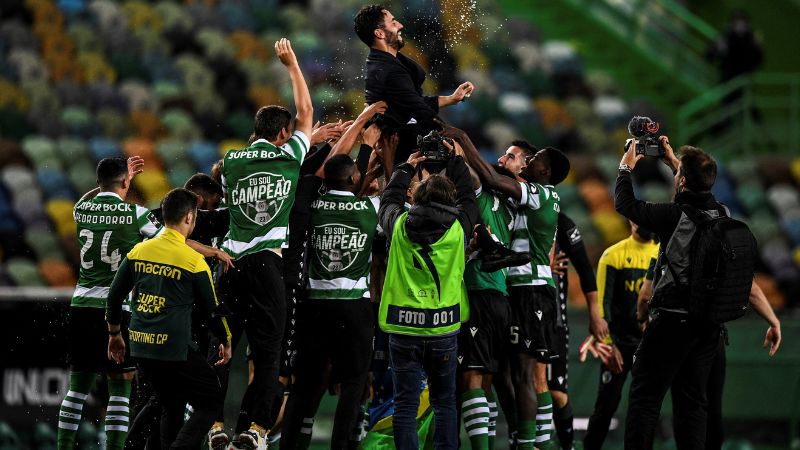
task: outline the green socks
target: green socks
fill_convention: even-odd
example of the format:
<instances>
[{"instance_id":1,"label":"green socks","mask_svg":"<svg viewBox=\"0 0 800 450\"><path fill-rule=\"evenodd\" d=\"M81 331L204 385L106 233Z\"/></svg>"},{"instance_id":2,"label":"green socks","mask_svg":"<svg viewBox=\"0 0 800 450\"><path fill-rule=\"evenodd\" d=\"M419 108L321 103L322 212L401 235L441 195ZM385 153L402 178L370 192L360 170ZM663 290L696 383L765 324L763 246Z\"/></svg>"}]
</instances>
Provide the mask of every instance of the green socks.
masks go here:
<instances>
[{"instance_id":1,"label":"green socks","mask_svg":"<svg viewBox=\"0 0 800 450\"><path fill-rule=\"evenodd\" d=\"M488 434L488 449L493 450L494 448L494 443L496 435L496 425L498 414L498 412L495 394L491 392L486 395L489 411Z\"/></svg>"},{"instance_id":2,"label":"green socks","mask_svg":"<svg viewBox=\"0 0 800 450\"><path fill-rule=\"evenodd\" d=\"M472 450L488 450L489 446L489 409L483 388L469 390L461 395L462 404L462 417L465 429L470 440Z\"/></svg>"},{"instance_id":3,"label":"green socks","mask_svg":"<svg viewBox=\"0 0 800 450\"><path fill-rule=\"evenodd\" d=\"M127 435L130 421L130 413L129 406L131 391L131 380L108 379L109 400L105 420L106 442L106 450L123 450Z\"/></svg>"},{"instance_id":4,"label":"green socks","mask_svg":"<svg viewBox=\"0 0 800 450\"><path fill-rule=\"evenodd\" d=\"M59 415L57 438L57 448L60 450L70 450L74 449L77 432L81 421L83 408L87 398L93 387L96 377L96 373L70 371L70 377L69 390L61 404Z\"/></svg>"},{"instance_id":5,"label":"green socks","mask_svg":"<svg viewBox=\"0 0 800 450\"><path fill-rule=\"evenodd\" d=\"M518 450L533 450L534 448L536 424L534 421L526 420L519 420L516 438Z\"/></svg>"},{"instance_id":6,"label":"green socks","mask_svg":"<svg viewBox=\"0 0 800 450\"><path fill-rule=\"evenodd\" d=\"M547 444L552 442L553 423L552 425L553 413L552 397L549 391L537 395L536 431L535 436L535 444L537 448L542 448Z\"/></svg>"}]
</instances>

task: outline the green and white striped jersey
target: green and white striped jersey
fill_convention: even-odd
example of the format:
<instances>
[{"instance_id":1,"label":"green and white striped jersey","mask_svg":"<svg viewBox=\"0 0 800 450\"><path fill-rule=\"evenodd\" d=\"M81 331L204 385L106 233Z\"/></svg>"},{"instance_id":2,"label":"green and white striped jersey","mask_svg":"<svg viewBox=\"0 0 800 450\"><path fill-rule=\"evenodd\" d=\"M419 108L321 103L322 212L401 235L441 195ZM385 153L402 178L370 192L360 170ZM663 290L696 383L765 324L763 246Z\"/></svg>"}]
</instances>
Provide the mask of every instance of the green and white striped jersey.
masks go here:
<instances>
[{"instance_id":1,"label":"green and white striped jersey","mask_svg":"<svg viewBox=\"0 0 800 450\"><path fill-rule=\"evenodd\" d=\"M236 259L246 255L269 249L279 249L284 245L287 236L289 217L294 201L299 174L300 166L309 148L309 138L300 131L295 131L287 143L278 148L264 139L259 139L245 149L228 151L224 158L222 166L223 188L226 194L230 215L230 224L229 231L222 244L222 249Z\"/></svg>"},{"instance_id":2,"label":"green and white striped jersey","mask_svg":"<svg viewBox=\"0 0 800 450\"><path fill-rule=\"evenodd\" d=\"M133 247L144 239L154 237L163 231L161 225L147 208L123 201L118 195L112 192L101 192L93 198L79 202L74 208L73 214L77 227L78 244L80 248L80 262L79 279L71 302L71 306L80 307L104 308L111 284L122 260Z\"/></svg>"},{"instance_id":3,"label":"green and white striped jersey","mask_svg":"<svg viewBox=\"0 0 800 450\"><path fill-rule=\"evenodd\" d=\"M492 192L481 188L476 198L479 214L483 224L490 227L492 235L506 247L511 243L511 230L513 223L513 215L506 201ZM506 282L509 269L505 268L489 273L480 270L481 262L477 251L469 256L464 273L465 284L468 290L483 290L492 289L507 295Z\"/></svg>"},{"instance_id":4,"label":"green and white striped jersey","mask_svg":"<svg viewBox=\"0 0 800 450\"><path fill-rule=\"evenodd\" d=\"M512 236L512 250L520 252L530 252L532 263L508 269L508 286L547 285L555 287L551 271L549 254L555 238L560 198L551 185L544 186L536 183L521 183L522 194L517 209Z\"/></svg>"},{"instance_id":5,"label":"green and white striped jersey","mask_svg":"<svg viewBox=\"0 0 800 450\"><path fill-rule=\"evenodd\" d=\"M331 190L312 203L311 208L311 251L309 262L308 299L358 299L369 296L369 277L371 260L372 244L378 225L377 213L379 205L379 197L356 197L351 192Z\"/></svg>"}]
</instances>

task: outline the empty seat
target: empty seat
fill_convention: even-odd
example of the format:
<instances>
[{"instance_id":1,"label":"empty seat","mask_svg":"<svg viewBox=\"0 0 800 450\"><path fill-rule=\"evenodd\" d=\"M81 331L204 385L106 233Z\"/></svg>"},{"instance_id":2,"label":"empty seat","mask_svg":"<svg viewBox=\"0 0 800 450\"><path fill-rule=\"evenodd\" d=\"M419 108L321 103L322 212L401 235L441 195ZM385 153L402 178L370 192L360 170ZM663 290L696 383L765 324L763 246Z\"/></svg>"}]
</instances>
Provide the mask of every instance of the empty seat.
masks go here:
<instances>
[{"instance_id":1,"label":"empty seat","mask_svg":"<svg viewBox=\"0 0 800 450\"><path fill-rule=\"evenodd\" d=\"M158 169L147 168L144 172L138 175L134 178L133 183L136 188L143 196L147 205L157 205L171 188L170 183L164 172Z\"/></svg>"},{"instance_id":2,"label":"empty seat","mask_svg":"<svg viewBox=\"0 0 800 450\"><path fill-rule=\"evenodd\" d=\"M96 181L96 165L86 160L81 160L70 167L68 171L68 177L72 185L74 191L79 197L97 186Z\"/></svg>"},{"instance_id":3,"label":"empty seat","mask_svg":"<svg viewBox=\"0 0 800 450\"><path fill-rule=\"evenodd\" d=\"M192 164L188 161L183 160L175 163L168 172L168 177L170 184L174 187L182 187L189 178L196 173L196 172Z\"/></svg>"},{"instance_id":4,"label":"empty seat","mask_svg":"<svg viewBox=\"0 0 800 450\"><path fill-rule=\"evenodd\" d=\"M5 268L6 272L13 283L18 286L31 287L41 287L46 286L40 276L39 271L35 263L27 259L15 257L9 259L5 264Z\"/></svg>"},{"instance_id":5,"label":"empty seat","mask_svg":"<svg viewBox=\"0 0 800 450\"><path fill-rule=\"evenodd\" d=\"M89 146L90 152L94 159L99 162L102 158L119 157L124 156L117 142L103 137L95 137L89 140Z\"/></svg>"},{"instance_id":6,"label":"empty seat","mask_svg":"<svg viewBox=\"0 0 800 450\"><path fill-rule=\"evenodd\" d=\"M195 164L196 170L206 173L210 173L211 168L220 158L220 156L216 146L210 142L204 141L195 141L190 145L188 152Z\"/></svg>"},{"instance_id":7,"label":"empty seat","mask_svg":"<svg viewBox=\"0 0 800 450\"><path fill-rule=\"evenodd\" d=\"M72 190L70 182L63 171L45 168L41 168L37 170L37 178L40 186L44 194L45 199L65 199L70 200L75 199L75 194Z\"/></svg>"},{"instance_id":8,"label":"empty seat","mask_svg":"<svg viewBox=\"0 0 800 450\"><path fill-rule=\"evenodd\" d=\"M61 137L56 143L56 152L60 158L64 166L69 167L81 161L89 161L91 157L89 152L88 143L84 139L76 137Z\"/></svg>"},{"instance_id":9,"label":"empty seat","mask_svg":"<svg viewBox=\"0 0 800 450\"><path fill-rule=\"evenodd\" d=\"M59 260L65 259L57 237L51 229L37 229L35 228L26 230L25 235L25 241L34 251L38 260L52 259Z\"/></svg>"},{"instance_id":10,"label":"empty seat","mask_svg":"<svg viewBox=\"0 0 800 450\"><path fill-rule=\"evenodd\" d=\"M177 164L184 163L189 163L191 159L188 153L188 146L186 142L178 139L173 139L163 139L156 144L156 152L167 168L172 169Z\"/></svg>"},{"instance_id":11,"label":"empty seat","mask_svg":"<svg viewBox=\"0 0 800 450\"><path fill-rule=\"evenodd\" d=\"M160 159L155 152L155 146L151 140L143 138L133 138L123 141L123 151L126 157L139 156L145 160L146 168L152 168L156 167L161 168L162 164Z\"/></svg>"},{"instance_id":12,"label":"empty seat","mask_svg":"<svg viewBox=\"0 0 800 450\"><path fill-rule=\"evenodd\" d=\"M59 287L63 288L74 287L77 281L75 274L71 266L61 259L48 259L40 262L38 266L39 272L41 277L46 284L51 287Z\"/></svg>"},{"instance_id":13,"label":"empty seat","mask_svg":"<svg viewBox=\"0 0 800 450\"><path fill-rule=\"evenodd\" d=\"M38 135L33 135L22 140L22 150L35 166L40 167L45 166L56 169L61 167L60 161L55 152L55 144L52 139Z\"/></svg>"},{"instance_id":14,"label":"empty seat","mask_svg":"<svg viewBox=\"0 0 800 450\"><path fill-rule=\"evenodd\" d=\"M73 215L74 201L56 199L46 203L45 208L54 226L57 233L62 236L75 235L76 226Z\"/></svg>"}]
</instances>

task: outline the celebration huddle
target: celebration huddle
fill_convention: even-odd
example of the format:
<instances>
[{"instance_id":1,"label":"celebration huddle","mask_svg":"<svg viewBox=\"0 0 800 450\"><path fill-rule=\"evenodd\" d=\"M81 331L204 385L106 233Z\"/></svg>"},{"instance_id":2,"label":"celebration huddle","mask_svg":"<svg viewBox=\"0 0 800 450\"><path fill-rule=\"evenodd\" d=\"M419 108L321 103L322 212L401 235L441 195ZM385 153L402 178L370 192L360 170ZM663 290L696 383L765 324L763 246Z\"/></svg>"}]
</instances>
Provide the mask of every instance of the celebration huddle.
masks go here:
<instances>
[{"instance_id":1,"label":"celebration huddle","mask_svg":"<svg viewBox=\"0 0 800 450\"><path fill-rule=\"evenodd\" d=\"M364 53L358 114L326 123L307 80L321 77L319 64L294 53L311 39L274 39L274 81L294 102L257 105L245 147L227 148L208 173L195 173L148 210L128 194L156 165L145 154L103 157L96 166L96 188L80 194L73 211L81 264L69 311L69 383L57 415L57 449L83 448L79 435L90 396L103 395L104 449L307 449L324 438L324 448L349 449L602 450L612 429L620 433L626 450L650 450L662 428L662 404L671 398L671 435L678 450L721 450L723 443L723 395L728 325L751 309L760 316L759 333L770 357L780 350L781 325L755 276L760 253L754 231L712 192L720 170L713 150L661 132L661 118L646 110L626 113L627 130L610 150L611 199L605 213L624 225L622 234L596 258L587 251L580 224L568 215L577 197L560 190L583 167L571 152L513 134L487 158L486 140L447 115L469 116L462 107L478 100L484 89L505 90L503 83L488 84L444 70L427 73L418 49L404 53L406 29L389 6L367 5L359 8L346 32ZM576 426L569 360L600 361L591 376L593 413ZM665 173L673 186L664 202L645 201L638 183L648 173ZM588 316L588 330L568 327L568 284ZM438 77L452 77L446 95L425 95ZM320 428L320 405L333 400L332 422ZM230 374L237 369L247 373L246 386Z\"/></svg>"}]
</instances>

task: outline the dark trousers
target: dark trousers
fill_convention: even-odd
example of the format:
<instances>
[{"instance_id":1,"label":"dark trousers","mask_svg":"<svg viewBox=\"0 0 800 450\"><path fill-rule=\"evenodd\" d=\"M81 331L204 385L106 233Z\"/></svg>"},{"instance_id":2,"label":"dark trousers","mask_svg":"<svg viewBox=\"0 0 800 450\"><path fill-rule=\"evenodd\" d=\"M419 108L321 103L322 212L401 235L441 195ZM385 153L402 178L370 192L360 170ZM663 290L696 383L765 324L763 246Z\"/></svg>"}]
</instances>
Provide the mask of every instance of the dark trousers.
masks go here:
<instances>
[{"instance_id":1,"label":"dark trousers","mask_svg":"<svg viewBox=\"0 0 800 450\"><path fill-rule=\"evenodd\" d=\"M722 401L726 371L726 340L723 333L723 339L720 339L716 356L710 372L707 389L708 407L706 442L706 450L721 450L724 439L724 434L722 418Z\"/></svg>"},{"instance_id":2,"label":"dark trousers","mask_svg":"<svg viewBox=\"0 0 800 450\"><path fill-rule=\"evenodd\" d=\"M128 449L137 450L143 449L148 450L160 450L161 446L160 435L160 422L162 411L161 405L157 395L153 390L151 383L140 370L136 375L136 404L134 410L136 413L129 429L125 447Z\"/></svg>"},{"instance_id":3,"label":"dark trousers","mask_svg":"<svg viewBox=\"0 0 800 450\"><path fill-rule=\"evenodd\" d=\"M662 311L649 325L635 354L632 370L632 381L625 433L625 450L644 450L652 448L654 435L663 399L668 389L672 388L674 431L678 450L704 450L706 442L707 400L706 395L709 373L717 352L720 338L720 326L699 319L691 318L687 315Z\"/></svg>"},{"instance_id":4,"label":"dark trousers","mask_svg":"<svg viewBox=\"0 0 800 450\"><path fill-rule=\"evenodd\" d=\"M197 449L202 443L213 421L217 410L224 401L218 379L212 368L208 364L205 357L196 350L189 349L186 361L165 361L142 358L138 359L139 368L147 376L162 406L161 425L161 449ZM186 403L191 405L194 411L189 420L184 424L183 420Z\"/></svg>"},{"instance_id":5,"label":"dark trousers","mask_svg":"<svg viewBox=\"0 0 800 450\"><path fill-rule=\"evenodd\" d=\"M279 255L266 250L257 253L244 256L235 261L235 268L231 269L220 278L219 287L220 295L232 311L235 320L241 321L250 347L254 369L253 382L248 386L243 399L240 414L247 414L252 422L269 430L274 424L273 402L278 398L283 388L278 381L281 345L284 332L286 311L285 289L282 276L282 261Z\"/></svg>"},{"instance_id":6,"label":"dark trousers","mask_svg":"<svg viewBox=\"0 0 800 450\"><path fill-rule=\"evenodd\" d=\"M330 449L347 449L353 430L358 422L372 354L373 329L372 312L369 299L364 298L357 300L305 300L299 319L305 323L298 329L300 342L296 364L296 379L287 403L281 441L281 448L293 450L305 417L313 417L321 398L320 392L324 387L324 376L327 363L331 362L331 384L340 384L341 388L335 414Z\"/></svg>"},{"instance_id":7,"label":"dark trousers","mask_svg":"<svg viewBox=\"0 0 800 450\"><path fill-rule=\"evenodd\" d=\"M623 371L618 374L613 374L606 365L601 364L597 397L592 415L590 416L587 431L584 440L584 449L589 450L600 450L607 436L612 418L616 412L622 396L624 385L633 363L633 357L636 347L618 347L623 359Z\"/></svg>"},{"instance_id":8,"label":"dark trousers","mask_svg":"<svg viewBox=\"0 0 800 450\"><path fill-rule=\"evenodd\" d=\"M418 450L419 446L416 425L416 418L423 377L427 374L430 398L435 413L434 448L438 450L458 448L458 421L456 407L457 335L433 338L391 334L389 342L390 357L393 370L394 398L395 410L393 419L395 447L399 450Z\"/></svg>"}]
</instances>

